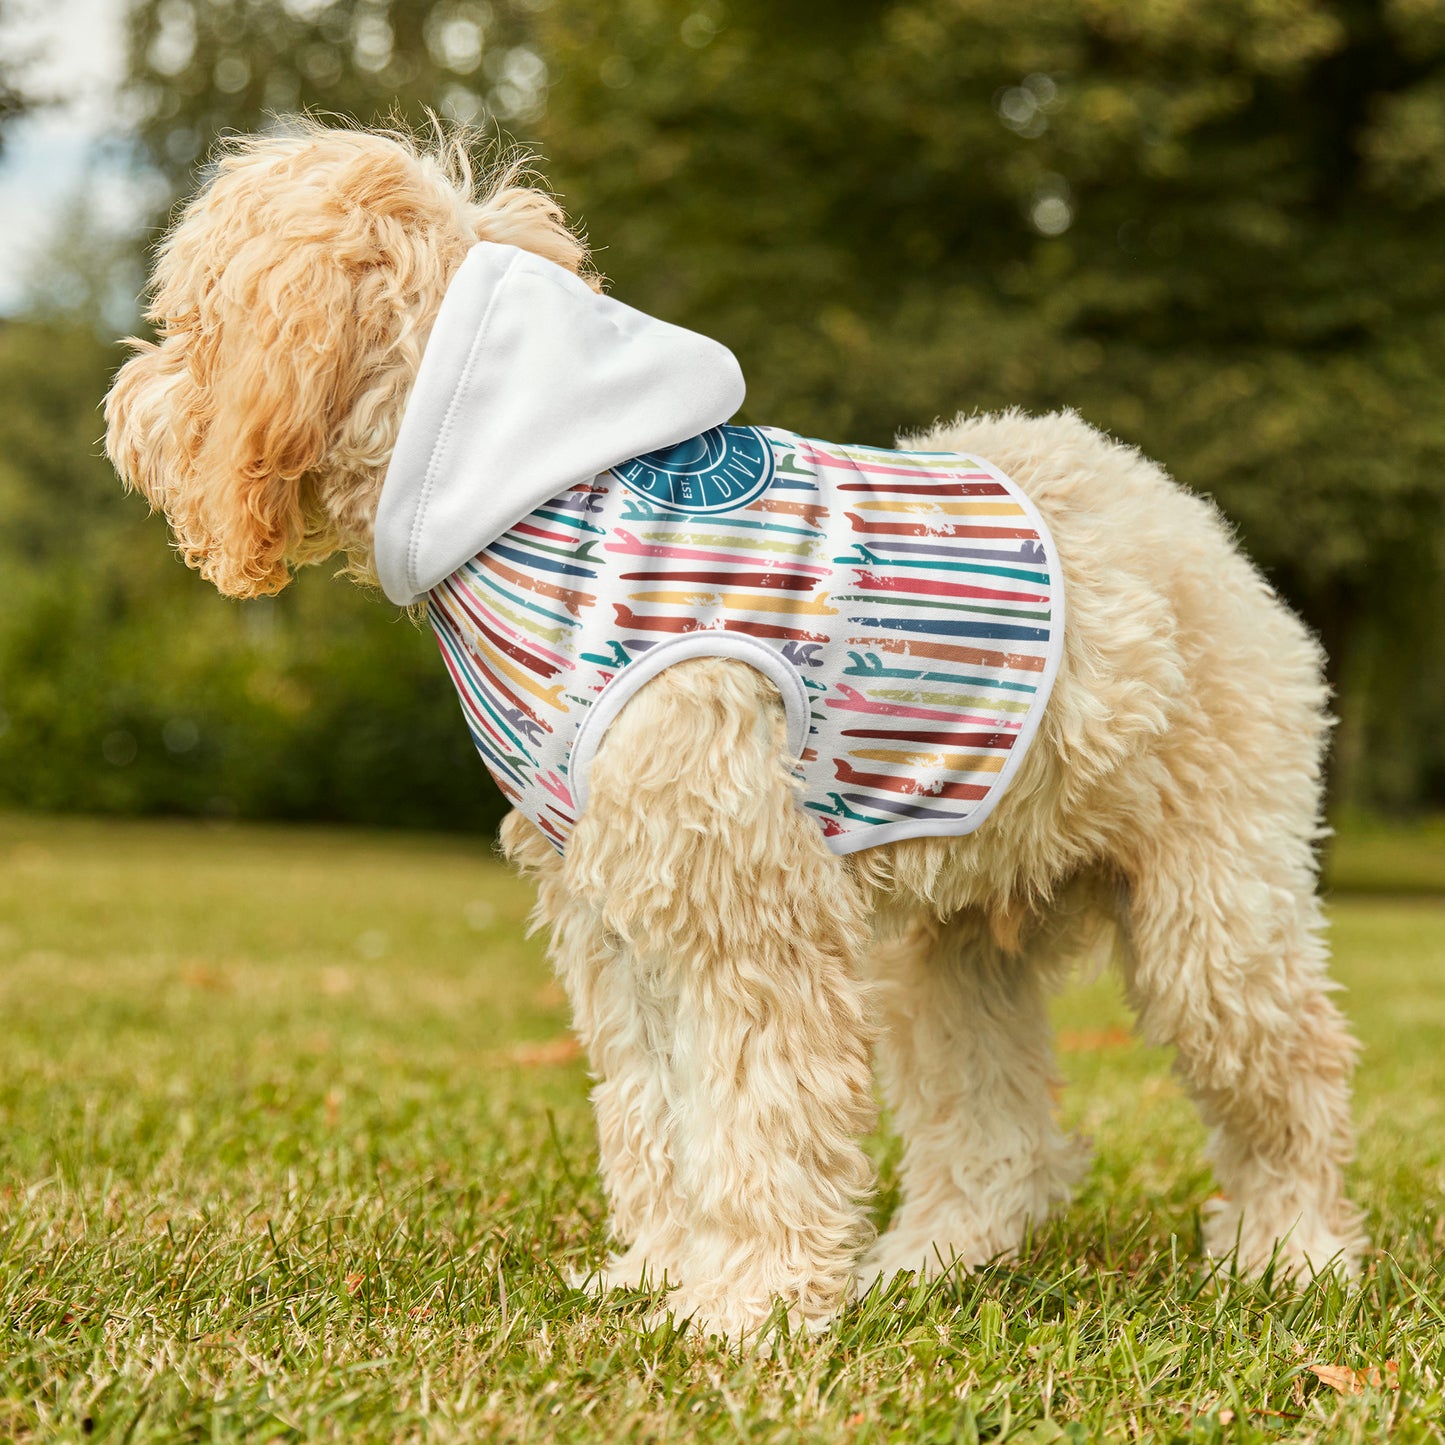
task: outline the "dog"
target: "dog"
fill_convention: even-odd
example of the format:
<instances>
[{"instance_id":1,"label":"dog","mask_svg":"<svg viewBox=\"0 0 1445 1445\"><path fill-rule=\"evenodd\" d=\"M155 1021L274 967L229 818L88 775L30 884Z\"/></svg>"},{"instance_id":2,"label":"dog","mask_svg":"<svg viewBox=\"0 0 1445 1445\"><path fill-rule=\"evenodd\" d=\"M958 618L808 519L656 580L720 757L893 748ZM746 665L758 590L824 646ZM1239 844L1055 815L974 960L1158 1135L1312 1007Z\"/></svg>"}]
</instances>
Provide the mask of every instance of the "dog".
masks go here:
<instances>
[{"instance_id":1,"label":"dog","mask_svg":"<svg viewBox=\"0 0 1445 1445\"><path fill-rule=\"evenodd\" d=\"M457 137L427 140L303 122L282 133L230 140L157 251L149 311L157 340L135 342L106 399L107 451L123 481L165 514L184 560L232 598L279 592L297 567L340 556L349 575L406 603L425 597L457 679L491 678L469 722L515 807L501 828L504 854L530 876L590 1067L613 1252L589 1277L593 1289L661 1284L672 1317L734 1342L761 1333L780 1305L795 1328L822 1329L857 1291L904 1273L974 1268L1015 1253L1029 1227L1068 1200L1087 1153L1054 1122L1048 995L1071 965L1110 938L1144 1039L1170 1048L1207 1125L1222 1196L1205 1215L1204 1246L1250 1275L1356 1271L1365 1240L1342 1180L1353 1147L1348 1088L1356 1048L1333 1000L1316 885L1327 696L1318 645L1241 553L1215 508L1070 413L968 415L903 442L899 471L942 466L952 493L1010 507L1023 572L997 590L1035 599L1029 672L993 671L961 705L909 641L880 657L844 628L715 648L767 592L766 579L725 616L715 598L757 556L770 578L793 552L720 553L699 564L713 580L662 583L715 609L672 636L696 640L649 670L627 648L642 614L574 596L574 612L617 617L591 663L598 678L634 677L621 706L591 711L585 787L540 762L526 777L507 767L551 728L522 648L525 621L565 634L573 572L539 579L538 557L576 568L579 524L645 546L649 526L706 554L706 496L674 488L738 485L748 507L799 496L804 511L774 518L785 542L840 509L839 476L890 457L728 424L741 382L725 349L607 299L560 207L515 167L479 183ZM926 743L955 708L981 707L1015 676L1050 681L1025 748L973 776L971 797L933 833L889 831L886 804L948 812L940 784L803 779L812 695L787 696L829 646L840 659L833 697L858 653L860 698L878 697L878 671L904 662L886 692L928 715L919 749L952 776L990 753L940 764ZM868 1222L874 1059L903 1147L899 1209L876 1239ZM467 578L552 496L526 570ZM935 483L891 514L924 552L943 537ZM881 545L851 560L885 589L904 554ZM805 490L747 492L792 456ZM546 695L564 717L594 700L564 683ZM818 617L860 576L837 560ZM481 598L507 595L510 612L446 619ZM966 724L999 744L1003 713ZM816 748L822 774L840 765L837 739Z\"/></svg>"}]
</instances>

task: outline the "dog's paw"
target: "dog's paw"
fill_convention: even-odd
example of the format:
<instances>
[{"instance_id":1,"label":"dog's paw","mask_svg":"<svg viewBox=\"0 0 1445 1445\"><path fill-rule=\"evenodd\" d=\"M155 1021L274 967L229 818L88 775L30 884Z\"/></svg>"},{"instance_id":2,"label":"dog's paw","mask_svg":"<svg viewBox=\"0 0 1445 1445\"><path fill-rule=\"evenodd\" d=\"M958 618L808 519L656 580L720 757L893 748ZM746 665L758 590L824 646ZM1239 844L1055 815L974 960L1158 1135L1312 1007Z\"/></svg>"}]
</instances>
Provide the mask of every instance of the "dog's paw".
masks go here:
<instances>
[{"instance_id":1,"label":"dog's paw","mask_svg":"<svg viewBox=\"0 0 1445 1445\"><path fill-rule=\"evenodd\" d=\"M931 1244L915 1251L911 1249L883 1255L871 1254L860 1263L855 1275L857 1293L860 1298L876 1287L885 1293L895 1280L904 1277L932 1280L950 1272L968 1273L982 1266L987 1260L974 1260L967 1254L960 1255L956 1252L943 1252Z\"/></svg>"},{"instance_id":2,"label":"dog's paw","mask_svg":"<svg viewBox=\"0 0 1445 1445\"><path fill-rule=\"evenodd\" d=\"M803 1313L796 1304L783 1307L778 1299L741 1299L719 1291L691 1290L684 1287L671 1291L664 1305L647 1318L651 1328L665 1324L736 1349L746 1349L764 1356L772 1354L783 1327L791 1338L821 1335L831 1327L835 1312Z\"/></svg>"},{"instance_id":3,"label":"dog's paw","mask_svg":"<svg viewBox=\"0 0 1445 1445\"><path fill-rule=\"evenodd\" d=\"M1012 1261L1023 1236L1024 1223L992 1230L976 1229L952 1229L940 1234L908 1229L891 1229L880 1236L858 1267L855 1277L860 1298L876 1285L885 1291L896 1277L912 1274L929 1281L951 1272L969 1273L993 1262Z\"/></svg>"},{"instance_id":4,"label":"dog's paw","mask_svg":"<svg viewBox=\"0 0 1445 1445\"><path fill-rule=\"evenodd\" d=\"M590 1270L573 1270L569 1276L569 1284L598 1298L613 1290L646 1291L669 1287L667 1266L656 1262L645 1248L634 1246L621 1255L609 1255L602 1264Z\"/></svg>"},{"instance_id":5,"label":"dog's paw","mask_svg":"<svg viewBox=\"0 0 1445 1445\"><path fill-rule=\"evenodd\" d=\"M991 1164L975 1162L968 1187L923 1190L934 1201L926 1208L916 1203L906 1204L864 1258L856 1274L860 1295L879 1283L885 1288L898 1275L911 1274L930 1280L952 1272L968 1273L995 1262L1012 1262L1032 1223L1044 1221L1069 1200L1077 1182L1087 1171L1091 1155L1091 1141L1076 1135L1051 1134L1030 1159L1001 1158Z\"/></svg>"},{"instance_id":6,"label":"dog's paw","mask_svg":"<svg viewBox=\"0 0 1445 1445\"><path fill-rule=\"evenodd\" d=\"M1246 1211L1229 1199L1217 1198L1206 1201L1203 1211L1203 1244L1207 1257L1230 1263L1239 1274L1257 1279L1271 1269L1275 1279L1306 1281L1318 1275L1333 1274L1343 1279L1356 1279L1366 1241L1358 1216L1350 1205L1339 1206L1334 1212L1337 1217L1328 1220L1315 1211L1302 1212L1256 1207Z\"/></svg>"}]
</instances>

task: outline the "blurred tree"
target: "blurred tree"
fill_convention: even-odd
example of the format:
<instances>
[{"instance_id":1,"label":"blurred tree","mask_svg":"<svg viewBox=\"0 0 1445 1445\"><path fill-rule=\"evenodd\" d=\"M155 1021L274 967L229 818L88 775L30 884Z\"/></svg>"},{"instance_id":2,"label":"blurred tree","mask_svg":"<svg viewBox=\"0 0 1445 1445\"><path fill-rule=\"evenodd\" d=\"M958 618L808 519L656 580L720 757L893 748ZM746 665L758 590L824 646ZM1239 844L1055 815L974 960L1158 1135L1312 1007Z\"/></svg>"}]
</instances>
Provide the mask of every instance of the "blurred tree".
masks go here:
<instances>
[{"instance_id":1,"label":"blurred tree","mask_svg":"<svg viewBox=\"0 0 1445 1445\"><path fill-rule=\"evenodd\" d=\"M4 151L6 132L11 124L31 107L33 100L22 86L21 72L23 59L7 45L0 53L0 156ZM0 0L0 33L4 32L13 21L16 8L12 0Z\"/></svg>"},{"instance_id":2,"label":"blurred tree","mask_svg":"<svg viewBox=\"0 0 1445 1445\"><path fill-rule=\"evenodd\" d=\"M1326 638L1341 699L1339 794L1347 801L1445 800L1445 644L1433 623L1445 536L1445 259L1445 8L1436 0L981 0L490 0L140 0L133 10L131 90L145 157L180 193L216 132L268 124L268 113L305 105L375 123L394 113L415 124L428 104L452 119L508 126L545 149L550 179L589 228L600 265L627 301L724 338L743 358L753 418L874 442L963 408L1070 406L1164 461L1185 483L1216 496L1279 585ZM272 607L268 626L298 656L317 589L301 588ZM386 613L375 608L355 636L386 635ZM349 710L318 676L315 707Z\"/></svg>"},{"instance_id":3,"label":"blurred tree","mask_svg":"<svg viewBox=\"0 0 1445 1445\"><path fill-rule=\"evenodd\" d=\"M418 125L428 106L452 122L471 123L490 117L526 125L537 117L545 100L546 66L529 43L529 16L540 0L332 0L143 0L131 10L130 90L140 109L139 138L149 160L181 190L215 137L226 130L253 130L277 115L304 108L381 124L393 116Z\"/></svg>"}]
</instances>

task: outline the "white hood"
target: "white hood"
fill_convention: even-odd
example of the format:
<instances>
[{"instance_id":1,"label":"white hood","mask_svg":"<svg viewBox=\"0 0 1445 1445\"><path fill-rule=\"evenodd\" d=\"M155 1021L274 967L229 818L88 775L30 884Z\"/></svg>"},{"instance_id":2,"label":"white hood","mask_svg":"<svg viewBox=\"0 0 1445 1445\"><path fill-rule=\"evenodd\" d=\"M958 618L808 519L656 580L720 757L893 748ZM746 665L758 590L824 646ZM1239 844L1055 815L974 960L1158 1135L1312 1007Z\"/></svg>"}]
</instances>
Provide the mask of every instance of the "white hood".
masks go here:
<instances>
[{"instance_id":1,"label":"white hood","mask_svg":"<svg viewBox=\"0 0 1445 1445\"><path fill-rule=\"evenodd\" d=\"M572 273L536 255L505 244L476 244L449 286L423 357L386 476L375 523L375 565L385 595L401 607L412 604L545 501L629 458L678 443L730 419L742 403L745 388L738 362L725 346L596 294Z\"/></svg>"}]
</instances>

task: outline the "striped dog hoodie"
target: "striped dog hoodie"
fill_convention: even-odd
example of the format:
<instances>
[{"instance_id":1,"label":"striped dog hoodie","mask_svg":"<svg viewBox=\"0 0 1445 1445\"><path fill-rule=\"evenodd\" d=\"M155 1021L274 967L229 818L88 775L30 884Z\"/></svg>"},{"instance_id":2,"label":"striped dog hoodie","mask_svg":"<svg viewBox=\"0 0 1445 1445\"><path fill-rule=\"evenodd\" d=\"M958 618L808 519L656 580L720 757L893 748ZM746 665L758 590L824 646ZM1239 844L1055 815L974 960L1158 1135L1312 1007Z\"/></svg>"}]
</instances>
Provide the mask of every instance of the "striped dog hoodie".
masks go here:
<instances>
[{"instance_id":1,"label":"striped dog hoodie","mask_svg":"<svg viewBox=\"0 0 1445 1445\"><path fill-rule=\"evenodd\" d=\"M678 660L715 656L744 660L773 681L782 697L799 798L837 854L908 837L964 834L980 826L1015 773L1040 722L1063 648L1063 594L1053 542L1030 500L982 457L835 445L779 430L725 424L742 400L741 374L726 348L596 295L569 273L525 252L484 243L474 248L446 295L403 420L377 517L376 563L385 591L402 606L423 600L475 744L499 788L560 850L586 805L588 768L612 720L641 685Z\"/></svg>"}]
</instances>

